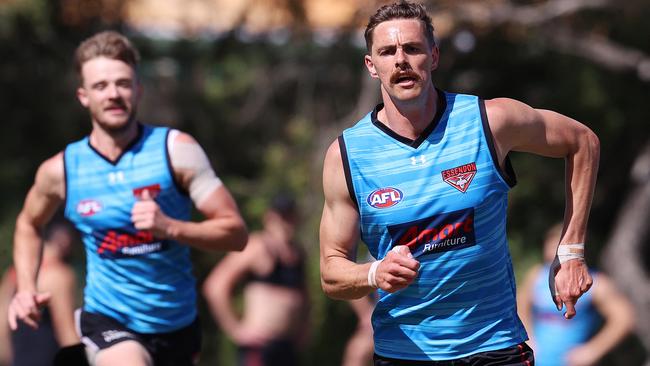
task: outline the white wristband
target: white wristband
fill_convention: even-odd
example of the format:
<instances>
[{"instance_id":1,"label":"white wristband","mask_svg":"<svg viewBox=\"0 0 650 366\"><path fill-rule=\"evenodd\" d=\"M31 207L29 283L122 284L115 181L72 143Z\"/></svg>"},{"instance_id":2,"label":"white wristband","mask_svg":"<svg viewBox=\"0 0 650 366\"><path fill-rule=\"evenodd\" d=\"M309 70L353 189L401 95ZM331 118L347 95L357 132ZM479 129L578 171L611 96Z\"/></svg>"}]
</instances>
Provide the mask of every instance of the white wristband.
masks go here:
<instances>
[{"instance_id":1,"label":"white wristband","mask_svg":"<svg viewBox=\"0 0 650 366\"><path fill-rule=\"evenodd\" d=\"M562 244L558 245L557 254L560 264L562 264L570 260L577 259L584 260L584 243L577 243L573 244Z\"/></svg>"},{"instance_id":2,"label":"white wristband","mask_svg":"<svg viewBox=\"0 0 650 366\"><path fill-rule=\"evenodd\" d=\"M368 285L373 288L378 288L378 287L376 279L376 273L378 265L383 261L379 260L372 263L368 272Z\"/></svg>"}]
</instances>

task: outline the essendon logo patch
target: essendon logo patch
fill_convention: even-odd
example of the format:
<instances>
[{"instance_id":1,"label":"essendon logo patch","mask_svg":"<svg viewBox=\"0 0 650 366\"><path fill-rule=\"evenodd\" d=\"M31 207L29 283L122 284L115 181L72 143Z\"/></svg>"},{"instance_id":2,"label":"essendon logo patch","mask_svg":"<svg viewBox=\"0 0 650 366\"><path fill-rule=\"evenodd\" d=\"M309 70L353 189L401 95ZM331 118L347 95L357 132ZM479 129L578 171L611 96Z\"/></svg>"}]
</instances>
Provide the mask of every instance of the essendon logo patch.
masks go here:
<instances>
[{"instance_id":1,"label":"essendon logo patch","mask_svg":"<svg viewBox=\"0 0 650 366\"><path fill-rule=\"evenodd\" d=\"M398 189L390 187L375 190L369 195L367 199L367 203L371 206L375 208L382 209L391 207L397 204L401 201L403 197L403 193Z\"/></svg>"},{"instance_id":2,"label":"essendon logo patch","mask_svg":"<svg viewBox=\"0 0 650 366\"><path fill-rule=\"evenodd\" d=\"M411 222L387 227L394 246L401 245L407 245L415 258L419 257L424 255L469 247L476 244L474 225L474 208L450 212Z\"/></svg>"},{"instance_id":3,"label":"essendon logo patch","mask_svg":"<svg viewBox=\"0 0 650 366\"><path fill-rule=\"evenodd\" d=\"M441 174L444 181L464 194L466 192L473 179L476 174L477 169L476 166L476 162L471 163L467 164L450 169L442 171Z\"/></svg>"},{"instance_id":4,"label":"essendon logo patch","mask_svg":"<svg viewBox=\"0 0 650 366\"><path fill-rule=\"evenodd\" d=\"M97 232L94 235L100 240L98 245L97 252L102 258L123 258L137 256L161 251L166 248L166 242L155 239L152 233L148 231L138 231L135 233L125 232L114 230L110 230L104 234Z\"/></svg>"},{"instance_id":5,"label":"essendon logo patch","mask_svg":"<svg viewBox=\"0 0 650 366\"><path fill-rule=\"evenodd\" d=\"M152 185L140 187L133 189L133 194L137 199L141 199L142 195L145 190L148 191L149 194L152 199L155 199L159 194L161 190L161 188L160 184L154 184Z\"/></svg>"},{"instance_id":6,"label":"essendon logo patch","mask_svg":"<svg viewBox=\"0 0 650 366\"><path fill-rule=\"evenodd\" d=\"M77 213L84 217L92 216L102 210L102 205L99 201L91 199L81 200L77 205L76 208Z\"/></svg>"}]
</instances>

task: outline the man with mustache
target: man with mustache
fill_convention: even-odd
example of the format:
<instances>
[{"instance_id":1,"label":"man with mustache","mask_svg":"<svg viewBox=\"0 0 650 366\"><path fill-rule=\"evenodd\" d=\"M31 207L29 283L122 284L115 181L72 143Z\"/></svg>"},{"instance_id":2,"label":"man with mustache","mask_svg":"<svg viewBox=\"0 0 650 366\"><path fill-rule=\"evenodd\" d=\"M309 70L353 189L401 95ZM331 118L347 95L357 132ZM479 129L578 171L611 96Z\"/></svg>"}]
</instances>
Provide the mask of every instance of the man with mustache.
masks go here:
<instances>
[{"instance_id":1,"label":"man with mustache","mask_svg":"<svg viewBox=\"0 0 650 366\"><path fill-rule=\"evenodd\" d=\"M422 5L400 1L383 7L370 17L365 33L368 52L365 64L371 76L379 80L383 102L331 144L325 157L323 179L325 199L320 231L322 287L328 296L339 299L361 298L378 287L379 299L373 314L375 365L533 365L532 350L524 343L528 337L516 313L515 284L505 230L508 191L516 182L508 157L510 151L523 151L567 160L565 223L551 280L552 294L558 310L566 306L565 318L569 319L575 315L574 303L593 283L584 261L584 241L599 157L599 140L591 130L573 119L551 111L536 109L518 101L506 98L484 100L474 96L447 92L434 87L431 76L439 61L439 50L435 43L431 21ZM356 244L361 238L377 261L366 265L353 262Z\"/></svg>"},{"instance_id":2,"label":"man with mustache","mask_svg":"<svg viewBox=\"0 0 650 366\"><path fill-rule=\"evenodd\" d=\"M116 32L108 31L99 33L81 43L75 54L76 67L81 83L77 90L77 98L90 113L92 129L88 136L67 146L64 150L42 163L16 222L14 241L14 259L17 281L17 290L8 310L8 318L11 328L16 330L18 320L36 328L41 314L39 309L49 301L50 294L41 292L37 285L38 268L42 249L40 229L45 225L59 206L63 205L65 215L81 233L87 255L87 274L83 310L77 313L77 325L91 365L191 365L196 363L200 347L200 330L197 318L195 280L192 274L189 246L205 250L241 250L247 241L247 232L234 199L213 171L205 153L193 137L180 131L143 124L136 119L136 109L143 90L136 74L139 55L128 39ZM204 216L204 221L189 221L192 203Z\"/></svg>"}]
</instances>

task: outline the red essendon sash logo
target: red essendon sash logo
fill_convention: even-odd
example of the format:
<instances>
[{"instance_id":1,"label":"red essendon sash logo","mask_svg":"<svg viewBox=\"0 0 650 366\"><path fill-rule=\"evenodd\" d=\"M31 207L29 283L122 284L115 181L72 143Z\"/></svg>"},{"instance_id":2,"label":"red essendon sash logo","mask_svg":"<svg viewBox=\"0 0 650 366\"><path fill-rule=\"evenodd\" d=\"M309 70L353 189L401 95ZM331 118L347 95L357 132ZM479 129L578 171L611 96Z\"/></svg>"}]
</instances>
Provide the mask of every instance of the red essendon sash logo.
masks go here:
<instances>
[{"instance_id":1,"label":"red essendon sash logo","mask_svg":"<svg viewBox=\"0 0 650 366\"><path fill-rule=\"evenodd\" d=\"M142 194L146 189L149 193L150 197L154 199L158 196L161 191L161 187L160 184L154 184L146 186L140 187L133 189L133 194L137 199L141 199L142 195Z\"/></svg>"},{"instance_id":2,"label":"red essendon sash logo","mask_svg":"<svg viewBox=\"0 0 650 366\"><path fill-rule=\"evenodd\" d=\"M468 164L462 165L457 167L442 171L441 174L444 181L464 194L466 192L477 172L476 164L477 163L473 162Z\"/></svg>"}]
</instances>

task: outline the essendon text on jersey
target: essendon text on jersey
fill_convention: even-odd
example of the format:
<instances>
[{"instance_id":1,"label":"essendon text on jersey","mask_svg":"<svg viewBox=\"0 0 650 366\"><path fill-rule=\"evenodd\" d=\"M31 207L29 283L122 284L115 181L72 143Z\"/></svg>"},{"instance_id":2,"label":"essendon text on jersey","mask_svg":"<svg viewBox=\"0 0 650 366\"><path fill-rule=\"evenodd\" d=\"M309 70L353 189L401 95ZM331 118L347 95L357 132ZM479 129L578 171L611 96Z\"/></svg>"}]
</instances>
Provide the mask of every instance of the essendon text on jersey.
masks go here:
<instances>
[{"instance_id":1,"label":"essendon text on jersey","mask_svg":"<svg viewBox=\"0 0 650 366\"><path fill-rule=\"evenodd\" d=\"M456 167L442 171L441 174L444 181L461 192L465 193L469 187L477 171L476 163L472 162L467 164Z\"/></svg>"},{"instance_id":2,"label":"essendon text on jersey","mask_svg":"<svg viewBox=\"0 0 650 366\"><path fill-rule=\"evenodd\" d=\"M129 257L162 251L164 242L156 240L151 232L147 231L137 231L136 233L120 232L116 230L109 230L106 234L102 235L97 251L100 256L106 258L116 258Z\"/></svg>"},{"instance_id":3,"label":"essendon text on jersey","mask_svg":"<svg viewBox=\"0 0 650 366\"><path fill-rule=\"evenodd\" d=\"M388 230L393 242L393 246L400 245L404 245L408 246L412 254L416 257L428 254L464 248L475 245L474 216L474 208L467 209L445 213L407 223L397 225L389 226Z\"/></svg>"}]
</instances>

